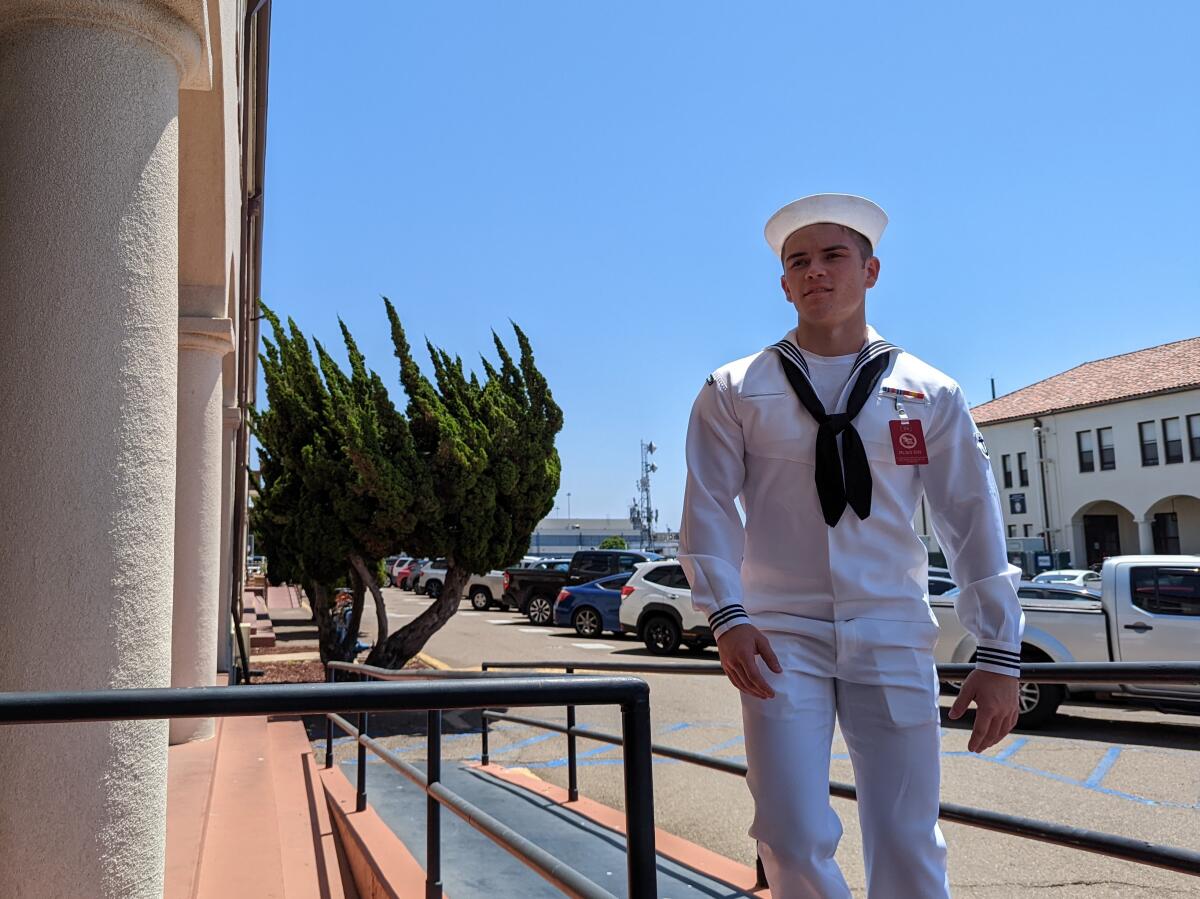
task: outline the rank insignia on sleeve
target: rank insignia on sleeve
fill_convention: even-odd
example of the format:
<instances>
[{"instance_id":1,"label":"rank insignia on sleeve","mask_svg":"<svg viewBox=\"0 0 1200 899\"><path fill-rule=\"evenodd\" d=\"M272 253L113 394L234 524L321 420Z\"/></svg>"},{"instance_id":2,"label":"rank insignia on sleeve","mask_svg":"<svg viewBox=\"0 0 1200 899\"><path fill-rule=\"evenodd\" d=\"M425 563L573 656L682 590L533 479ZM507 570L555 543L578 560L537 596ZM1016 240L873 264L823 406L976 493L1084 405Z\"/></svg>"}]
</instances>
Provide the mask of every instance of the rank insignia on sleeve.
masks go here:
<instances>
[{"instance_id":1,"label":"rank insignia on sleeve","mask_svg":"<svg viewBox=\"0 0 1200 899\"><path fill-rule=\"evenodd\" d=\"M715 383L715 379L714 375L710 373L707 377L705 381L706 385L711 385Z\"/></svg>"},{"instance_id":2,"label":"rank insignia on sleeve","mask_svg":"<svg viewBox=\"0 0 1200 899\"><path fill-rule=\"evenodd\" d=\"M975 434L975 440L979 450L985 459L990 459L989 453L983 435L977 431Z\"/></svg>"}]
</instances>

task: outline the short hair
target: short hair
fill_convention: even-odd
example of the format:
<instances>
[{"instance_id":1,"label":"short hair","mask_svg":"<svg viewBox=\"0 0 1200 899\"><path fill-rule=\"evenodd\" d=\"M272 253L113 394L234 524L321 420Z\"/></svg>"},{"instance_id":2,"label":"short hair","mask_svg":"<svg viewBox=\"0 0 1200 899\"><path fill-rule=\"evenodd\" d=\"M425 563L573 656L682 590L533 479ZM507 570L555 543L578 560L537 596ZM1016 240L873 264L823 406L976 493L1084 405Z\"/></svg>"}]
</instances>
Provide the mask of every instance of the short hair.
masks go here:
<instances>
[{"instance_id":1,"label":"short hair","mask_svg":"<svg viewBox=\"0 0 1200 899\"><path fill-rule=\"evenodd\" d=\"M861 258L864 264L874 256L872 244L868 238L860 232L845 225L839 225L849 235L858 247ZM781 247L781 264L783 261L783 252ZM782 242L786 245L788 237Z\"/></svg>"},{"instance_id":2,"label":"short hair","mask_svg":"<svg viewBox=\"0 0 1200 899\"><path fill-rule=\"evenodd\" d=\"M862 260L864 263L874 256L872 244L869 239L860 232L847 226L842 226L847 233L852 237L858 246Z\"/></svg>"}]
</instances>

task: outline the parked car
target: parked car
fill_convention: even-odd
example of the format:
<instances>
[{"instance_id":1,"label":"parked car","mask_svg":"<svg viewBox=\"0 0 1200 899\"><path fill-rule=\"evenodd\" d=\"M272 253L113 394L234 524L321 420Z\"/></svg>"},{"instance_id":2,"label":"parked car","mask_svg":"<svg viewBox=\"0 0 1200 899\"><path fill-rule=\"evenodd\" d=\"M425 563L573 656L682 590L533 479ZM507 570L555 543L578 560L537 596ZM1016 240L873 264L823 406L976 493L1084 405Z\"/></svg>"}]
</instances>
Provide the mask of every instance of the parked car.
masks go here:
<instances>
[{"instance_id":1,"label":"parked car","mask_svg":"<svg viewBox=\"0 0 1200 899\"><path fill-rule=\"evenodd\" d=\"M430 561L422 567L420 571L411 578L413 591L419 595L427 595L435 599L439 597L446 578L447 568L447 561L444 557Z\"/></svg>"},{"instance_id":2,"label":"parked car","mask_svg":"<svg viewBox=\"0 0 1200 899\"><path fill-rule=\"evenodd\" d=\"M623 633L619 617L622 589L631 576L628 571L564 589L558 594L553 611L553 624L562 627L572 626L581 637L591 638L600 637L605 630L619 635Z\"/></svg>"},{"instance_id":3,"label":"parked car","mask_svg":"<svg viewBox=\"0 0 1200 899\"><path fill-rule=\"evenodd\" d=\"M482 575L473 575L464 592L474 610L483 611L493 606L504 606L502 599L504 592L504 570L496 569ZM534 556L525 556L515 568L530 568L538 570L567 571L570 564L570 558L546 558Z\"/></svg>"},{"instance_id":4,"label":"parked car","mask_svg":"<svg viewBox=\"0 0 1200 899\"><path fill-rule=\"evenodd\" d=\"M928 594L931 596L942 595L951 590L955 589L957 585L949 576L930 575L928 578Z\"/></svg>"},{"instance_id":5,"label":"parked car","mask_svg":"<svg viewBox=\"0 0 1200 899\"><path fill-rule=\"evenodd\" d=\"M398 565L393 572L393 581L395 585L401 589L410 590L413 576L418 573L423 565L428 563L428 559L414 560Z\"/></svg>"},{"instance_id":6,"label":"parked car","mask_svg":"<svg viewBox=\"0 0 1200 899\"><path fill-rule=\"evenodd\" d=\"M678 560L661 560L639 565L623 588L618 618L623 632L635 634L655 655L671 655L683 644L697 651L714 643L707 617L692 607L690 585Z\"/></svg>"},{"instance_id":7,"label":"parked car","mask_svg":"<svg viewBox=\"0 0 1200 899\"><path fill-rule=\"evenodd\" d=\"M400 555L395 555L385 558L385 577L382 586L387 587L395 586L395 580L394 573L401 563L407 561L407 557Z\"/></svg>"},{"instance_id":8,"label":"parked car","mask_svg":"<svg viewBox=\"0 0 1200 899\"><path fill-rule=\"evenodd\" d=\"M1099 588L1101 584L1101 574L1095 571L1085 570L1064 569L1062 570L1048 571L1037 574L1032 580L1036 583L1069 584L1078 586Z\"/></svg>"},{"instance_id":9,"label":"parked car","mask_svg":"<svg viewBox=\"0 0 1200 899\"><path fill-rule=\"evenodd\" d=\"M1200 660L1200 556L1139 555L1110 557L1102 565L1100 594L1069 584L1022 582L1017 591L1026 617L1020 658L1028 662L1151 662ZM1063 702L1082 697L1125 704L1150 705L1160 709L1200 712L1200 685L1020 685L1020 725L1033 728L1050 720ZM953 608L954 590L930 600L941 629L934 654L939 664L973 662L976 648L974 639L962 626Z\"/></svg>"},{"instance_id":10,"label":"parked car","mask_svg":"<svg viewBox=\"0 0 1200 899\"><path fill-rule=\"evenodd\" d=\"M483 611L499 603L499 598L503 593L503 581L504 571L496 569L482 575L474 575L468 583L465 592L472 608L477 611Z\"/></svg>"},{"instance_id":11,"label":"parked car","mask_svg":"<svg viewBox=\"0 0 1200 899\"><path fill-rule=\"evenodd\" d=\"M575 553L562 571L561 559L545 567L540 562L529 568L512 567L505 571L503 601L506 606L527 615L534 624L545 625L552 621L554 599L563 588L593 581L608 575L633 571L637 564L659 558L655 553L624 550L582 550Z\"/></svg>"}]
</instances>

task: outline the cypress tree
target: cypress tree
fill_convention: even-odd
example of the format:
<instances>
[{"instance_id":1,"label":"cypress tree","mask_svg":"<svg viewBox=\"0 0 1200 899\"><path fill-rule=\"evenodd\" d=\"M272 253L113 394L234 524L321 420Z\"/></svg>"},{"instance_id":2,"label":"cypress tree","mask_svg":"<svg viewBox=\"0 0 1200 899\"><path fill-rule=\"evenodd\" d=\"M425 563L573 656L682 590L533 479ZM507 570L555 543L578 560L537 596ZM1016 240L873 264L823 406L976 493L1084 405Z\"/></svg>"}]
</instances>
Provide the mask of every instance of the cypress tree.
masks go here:
<instances>
[{"instance_id":1,"label":"cypress tree","mask_svg":"<svg viewBox=\"0 0 1200 899\"><path fill-rule=\"evenodd\" d=\"M265 340L262 362L270 408L251 417L260 442L261 485L251 524L271 561L271 574L303 585L314 604L324 660L351 658L366 590L374 596L379 638L366 662L397 669L414 656L457 609L470 575L515 564L526 551L535 525L551 511L562 468L554 445L563 417L535 360L527 335L513 322L519 352L516 360L497 334L492 333L499 366L482 357L483 381L459 359L425 341L435 377L427 379L416 362L392 302L384 300L407 406L403 412L394 405L380 376L370 370L349 329L340 321L350 372L344 372L317 341L315 363L306 338L289 318L286 332L275 313L263 306L275 340ZM417 556L445 557L449 566L441 595L415 620L389 635L383 596L375 573L380 560L398 546ZM348 573L354 589L352 625L339 642L333 626L331 587Z\"/></svg>"}]
</instances>

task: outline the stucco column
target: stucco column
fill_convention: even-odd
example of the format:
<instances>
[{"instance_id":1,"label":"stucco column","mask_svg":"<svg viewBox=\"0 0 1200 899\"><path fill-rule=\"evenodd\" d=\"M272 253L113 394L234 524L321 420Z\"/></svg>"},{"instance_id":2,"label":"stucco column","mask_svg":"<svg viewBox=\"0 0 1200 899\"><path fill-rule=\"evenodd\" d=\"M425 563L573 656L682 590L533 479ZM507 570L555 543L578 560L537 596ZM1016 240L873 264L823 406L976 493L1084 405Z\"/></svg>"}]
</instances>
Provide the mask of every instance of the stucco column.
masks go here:
<instances>
[{"instance_id":1,"label":"stucco column","mask_svg":"<svg viewBox=\"0 0 1200 899\"><path fill-rule=\"evenodd\" d=\"M221 488L222 492L220 566L220 583L216 613L217 657L217 671L222 672L232 671L232 651L230 606L232 585L232 513L235 455L235 441L242 417L239 407L226 403L223 408L222 455Z\"/></svg>"},{"instance_id":2,"label":"stucco column","mask_svg":"<svg viewBox=\"0 0 1200 899\"><path fill-rule=\"evenodd\" d=\"M5 621L0 630L0 690L29 691L161 687L169 685L174 520L177 339L177 235L178 91L189 70L202 65L202 38L164 3L0 0L0 418L0 573ZM161 721L0 727L0 754L6 768L0 798L0 841L5 897L161 897L163 888L167 725Z\"/></svg>"},{"instance_id":3,"label":"stucco column","mask_svg":"<svg viewBox=\"0 0 1200 899\"><path fill-rule=\"evenodd\" d=\"M1142 519L1135 519L1138 531L1139 543L1140 547L1139 552L1142 554L1155 554L1152 524L1152 520L1148 518Z\"/></svg>"},{"instance_id":4,"label":"stucco column","mask_svg":"<svg viewBox=\"0 0 1200 899\"><path fill-rule=\"evenodd\" d=\"M221 381L223 356L233 350L233 325L231 319L181 315L179 322L178 408L175 494L176 498L171 683L175 687L213 686L217 663L216 629L220 587L223 411ZM215 719L175 719L169 723L171 744L212 737Z\"/></svg>"}]
</instances>

